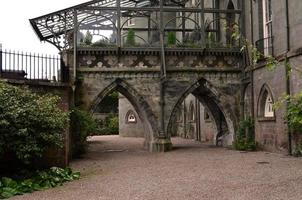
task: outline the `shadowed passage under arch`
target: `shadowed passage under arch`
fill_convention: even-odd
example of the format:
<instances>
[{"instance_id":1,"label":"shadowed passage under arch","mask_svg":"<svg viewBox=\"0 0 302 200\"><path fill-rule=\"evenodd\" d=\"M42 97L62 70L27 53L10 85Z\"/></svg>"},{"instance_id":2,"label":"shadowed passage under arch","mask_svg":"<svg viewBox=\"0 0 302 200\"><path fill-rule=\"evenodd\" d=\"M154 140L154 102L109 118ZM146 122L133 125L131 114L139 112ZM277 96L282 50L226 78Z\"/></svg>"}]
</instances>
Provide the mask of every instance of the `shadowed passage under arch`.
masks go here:
<instances>
[{"instance_id":1,"label":"shadowed passage under arch","mask_svg":"<svg viewBox=\"0 0 302 200\"><path fill-rule=\"evenodd\" d=\"M149 105L139 93L123 80L121 79L117 79L103 89L91 104L90 108L90 112L93 113L96 111L99 105L105 97L109 94L114 91L116 91L123 95L131 104L135 110L142 124L144 131L144 139L145 137L144 147L149 149L152 150L152 142L154 138L158 135L158 128L156 119Z\"/></svg>"},{"instance_id":2,"label":"shadowed passage under arch","mask_svg":"<svg viewBox=\"0 0 302 200\"><path fill-rule=\"evenodd\" d=\"M214 138L214 144L219 145L229 145L233 143L234 137L234 132L235 132L234 128L236 120L232 110L228 107L222 104L220 98L222 98L212 85L208 81L204 79L200 79L187 88L183 93L174 106L170 116L167 128L167 131L170 136L173 135L173 130L174 132L173 126L177 120L177 116L180 108L183 102L190 93L206 108L204 109L208 111L207 113L213 121L213 127L216 132Z\"/></svg>"}]
</instances>

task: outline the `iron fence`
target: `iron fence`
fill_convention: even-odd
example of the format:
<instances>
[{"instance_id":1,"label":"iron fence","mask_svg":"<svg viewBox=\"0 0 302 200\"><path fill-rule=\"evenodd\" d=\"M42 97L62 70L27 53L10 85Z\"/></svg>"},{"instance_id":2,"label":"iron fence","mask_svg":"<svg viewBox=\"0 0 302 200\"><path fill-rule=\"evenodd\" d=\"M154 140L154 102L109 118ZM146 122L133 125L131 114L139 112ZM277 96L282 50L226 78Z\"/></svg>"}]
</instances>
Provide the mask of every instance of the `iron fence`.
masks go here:
<instances>
[{"instance_id":1,"label":"iron fence","mask_svg":"<svg viewBox=\"0 0 302 200\"><path fill-rule=\"evenodd\" d=\"M0 74L2 78L18 79L25 80L36 80L48 82L62 82L62 65L61 56L49 55L33 53L24 52L9 50L3 50L0 46Z\"/></svg>"}]
</instances>

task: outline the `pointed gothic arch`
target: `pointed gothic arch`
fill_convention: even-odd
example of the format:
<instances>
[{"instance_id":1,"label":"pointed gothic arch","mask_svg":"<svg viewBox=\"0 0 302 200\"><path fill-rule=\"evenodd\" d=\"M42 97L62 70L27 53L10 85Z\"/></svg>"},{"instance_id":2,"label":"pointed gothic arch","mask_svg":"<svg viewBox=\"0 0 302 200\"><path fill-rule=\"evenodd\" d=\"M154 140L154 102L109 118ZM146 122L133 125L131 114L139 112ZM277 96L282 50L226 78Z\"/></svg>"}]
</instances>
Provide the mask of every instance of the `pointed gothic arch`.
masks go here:
<instances>
[{"instance_id":1,"label":"pointed gothic arch","mask_svg":"<svg viewBox=\"0 0 302 200\"><path fill-rule=\"evenodd\" d=\"M221 136L227 136L226 143L230 145L233 141L235 136L235 130L238 119L236 117L230 105L223 105L221 99L225 97L214 89L215 88L210 82L203 78L192 83L182 94L178 100L175 104L169 118L167 127L167 131L168 135L172 135L172 130L173 124L176 120L177 112L185 98L190 94L193 94L203 105L209 112L211 119L213 119L213 125L217 132L215 140L216 144L218 140Z\"/></svg>"},{"instance_id":2,"label":"pointed gothic arch","mask_svg":"<svg viewBox=\"0 0 302 200\"><path fill-rule=\"evenodd\" d=\"M194 103L192 100L189 105L189 107L188 112L189 110L188 115L188 120L192 122L195 120L195 108Z\"/></svg>"},{"instance_id":3,"label":"pointed gothic arch","mask_svg":"<svg viewBox=\"0 0 302 200\"><path fill-rule=\"evenodd\" d=\"M125 81L121 79L118 78L111 83L101 91L91 104L90 108L90 112L92 112L92 113L96 110L98 106L107 95L114 91L117 91L127 98L134 108L138 116L142 123L145 130L145 139L144 146L150 148L148 149L152 149L150 145L151 145L153 139L157 136L159 132L157 122L152 110L150 106L149 105L140 94Z\"/></svg>"},{"instance_id":4,"label":"pointed gothic arch","mask_svg":"<svg viewBox=\"0 0 302 200\"><path fill-rule=\"evenodd\" d=\"M261 89L258 97L257 110L257 115L258 119L263 120L274 120L275 118L275 112L273 108L274 100L274 96L270 88L267 84L264 84Z\"/></svg>"},{"instance_id":5,"label":"pointed gothic arch","mask_svg":"<svg viewBox=\"0 0 302 200\"><path fill-rule=\"evenodd\" d=\"M135 112L132 110L130 110L126 113L125 118L125 122L129 124L130 123L137 123L137 118Z\"/></svg>"}]
</instances>

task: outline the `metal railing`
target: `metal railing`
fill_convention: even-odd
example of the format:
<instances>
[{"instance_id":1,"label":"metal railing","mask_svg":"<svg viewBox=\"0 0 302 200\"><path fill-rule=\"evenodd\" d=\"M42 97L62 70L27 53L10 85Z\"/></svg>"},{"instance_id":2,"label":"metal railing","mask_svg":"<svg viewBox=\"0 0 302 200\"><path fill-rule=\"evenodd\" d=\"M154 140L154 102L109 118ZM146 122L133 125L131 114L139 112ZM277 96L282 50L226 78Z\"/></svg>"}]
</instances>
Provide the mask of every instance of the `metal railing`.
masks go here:
<instances>
[{"instance_id":1,"label":"metal railing","mask_svg":"<svg viewBox=\"0 0 302 200\"><path fill-rule=\"evenodd\" d=\"M48 82L62 82L62 62L60 56L39 54L33 53L23 52L8 50L2 50L0 45L0 76L3 78L15 79L24 80L36 80Z\"/></svg>"},{"instance_id":2,"label":"metal railing","mask_svg":"<svg viewBox=\"0 0 302 200\"><path fill-rule=\"evenodd\" d=\"M268 38L263 38L258 40L258 41L255 42L255 45L257 49L262 55L263 57L270 56L270 55L273 56L274 54L274 50L273 46L274 38L272 37L266 37Z\"/></svg>"}]
</instances>

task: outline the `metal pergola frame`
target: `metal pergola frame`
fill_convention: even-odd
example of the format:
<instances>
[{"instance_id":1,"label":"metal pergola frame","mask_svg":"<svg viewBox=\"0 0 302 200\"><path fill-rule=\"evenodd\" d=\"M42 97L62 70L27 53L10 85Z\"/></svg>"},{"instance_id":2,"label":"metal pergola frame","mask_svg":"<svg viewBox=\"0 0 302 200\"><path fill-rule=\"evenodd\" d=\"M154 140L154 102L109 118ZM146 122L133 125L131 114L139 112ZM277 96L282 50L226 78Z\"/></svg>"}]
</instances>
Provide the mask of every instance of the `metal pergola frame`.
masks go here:
<instances>
[{"instance_id":1,"label":"metal pergola frame","mask_svg":"<svg viewBox=\"0 0 302 200\"><path fill-rule=\"evenodd\" d=\"M171 1L141 0L94 0L38 17L30 20L30 23L40 40L49 42L55 45L60 50L68 49L71 45L69 45L67 40L71 38L71 34L76 30L78 31L80 24L87 29L96 30L99 28L102 30L112 30L116 25L117 37L117 47L121 47L121 29L128 30L128 27L121 27L121 16L125 16L129 13L147 13L154 12L159 14L159 18L158 27L155 28L148 26L148 28L142 27L134 28L138 31L153 31L166 32L171 31L180 32L193 31L193 29L185 27L186 19L182 19L182 27L177 27L173 28L165 26L163 22L163 13L198 13L200 16L200 21L198 23L201 28L201 34L205 35L206 29L205 31L204 24L205 20L204 18L206 14L220 15L221 14L230 14L239 15L239 19L243 9L230 10L215 8L204 8L204 0L199 0L198 4L194 7L185 7L188 0L176 1ZM112 19L116 22L109 25L101 25L97 28L91 26L97 23L99 24L106 21L110 21L107 19ZM218 32L215 28L207 31ZM237 0L239 5L241 5L240 0ZM242 23L240 19L238 23ZM100 15L99 13L105 13ZM75 44L71 46L76 46Z\"/></svg>"},{"instance_id":2,"label":"metal pergola frame","mask_svg":"<svg viewBox=\"0 0 302 200\"><path fill-rule=\"evenodd\" d=\"M198 33L201 39L205 39L205 32L220 32L214 24L221 25L220 18L223 19L220 15L232 14L233 15L239 15L238 20L239 31L244 33L244 14L243 9L245 0L237 0L237 7L240 9L220 9L215 7L211 8L205 8L204 0L199 0L195 6L187 6L188 0L101 0L94 0L36 18L29 20L32 26L41 41L46 41L52 43L61 51L68 49L73 50L73 76L71 80L72 84L75 84L77 69L78 41L78 32L84 22L86 30L90 28L97 22L101 23L107 20L112 22L112 27L105 24L98 26L107 29L116 28L116 48L118 52L122 52L122 48L121 41L123 25L121 21L122 16L128 13L155 13L158 18L157 27L151 27L148 21L148 28L142 27L136 29L139 31L148 31L148 38L150 31L158 31L159 35L159 45L156 50L159 54L161 59L160 78L160 104L161 108L160 119L160 128L159 139L166 137L165 133L164 108L165 103L164 94L164 86L167 78L166 73L167 73L165 59L166 54L165 39L165 33L172 31L182 32L183 39L186 31L193 31L193 29L186 27L186 13L195 13L199 14L199 18L198 22L194 21L199 25ZM164 21L164 14L173 12L176 18L182 18L180 26L172 28L167 26ZM213 15L213 27L209 26L207 31L205 27L205 15ZM200 46L200 48L194 51L203 52L206 50L206 46ZM132 47L136 50L142 49L142 47ZM95 19L86 20L91 16L95 17ZM173 50L185 50L177 47ZM181 13L181 17L176 16L177 13Z\"/></svg>"}]
</instances>

